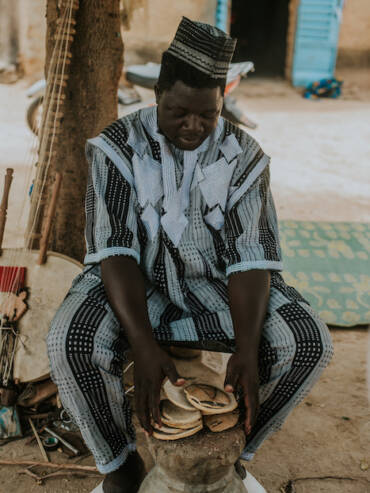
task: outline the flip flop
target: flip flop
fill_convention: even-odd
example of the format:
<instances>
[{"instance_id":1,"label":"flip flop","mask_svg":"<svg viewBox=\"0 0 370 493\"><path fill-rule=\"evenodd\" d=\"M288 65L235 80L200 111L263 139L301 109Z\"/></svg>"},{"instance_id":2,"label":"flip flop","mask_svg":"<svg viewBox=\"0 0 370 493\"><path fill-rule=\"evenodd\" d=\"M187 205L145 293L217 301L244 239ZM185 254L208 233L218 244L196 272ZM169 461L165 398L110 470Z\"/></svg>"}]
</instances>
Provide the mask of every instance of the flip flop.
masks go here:
<instances>
[{"instance_id":1,"label":"flip flop","mask_svg":"<svg viewBox=\"0 0 370 493\"><path fill-rule=\"evenodd\" d=\"M247 471L246 470L247 475L245 479L244 478L243 483L246 488L248 493L267 493L265 489L263 487L252 475L252 474Z\"/></svg>"},{"instance_id":2,"label":"flip flop","mask_svg":"<svg viewBox=\"0 0 370 493\"><path fill-rule=\"evenodd\" d=\"M224 414L212 415L204 415L204 422L207 427L210 431L215 432L221 432L233 428L238 423L239 419L239 410L234 410L233 412Z\"/></svg>"},{"instance_id":3,"label":"flip flop","mask_svg":"<svg viewBox=\"0 0 370 493\"><path fill-rule=\"evenodd\" d=\"M223 414L231 412L237 408L238 404L233 394L230 394L221 389L208 384L198 383L194 383L184 387L184 392L187 399L191 405L198 409L205 415Z\"/></svg>"},{"instance_id":4,"label":"flip flop","mask_svg":"<svg viewBox=\"0 0 370 493\"><path fill-rule=\"evenodd\" d=\"M178 433L173 433L174 428L170 431L172 432L168 434L164 430L168 427L163 427L159 430L154 429L153 433L153 437L160 440L175 440L184 438L189 437L195 434L203 428L203 423L201 420L200 423L195 427L191 429L185 430L178 429Z\"/></svg>"},{"instance_id":5,"label":"flip flop","mask_svg":"<svg viewBox=\"0 0 370 493\"><path fill-rule=\"evenodd\" d=\"M201 412L195 408L191 411L185 410L173 404L168 400L162 400L160 406L162 423L170 427L182 429L189 429L195 427L202 418Z\"/></svg>"},{"instance_id":6,"label":"flip flop","mask_svg":"<svg viewBox=\"0 0 370 493\"><path fill-rule=\"evenodd\" d=\"M104 493L103 490L103 482L101 482L95 489L90 492L92 493Z\"/></svg>"}]
</instances>

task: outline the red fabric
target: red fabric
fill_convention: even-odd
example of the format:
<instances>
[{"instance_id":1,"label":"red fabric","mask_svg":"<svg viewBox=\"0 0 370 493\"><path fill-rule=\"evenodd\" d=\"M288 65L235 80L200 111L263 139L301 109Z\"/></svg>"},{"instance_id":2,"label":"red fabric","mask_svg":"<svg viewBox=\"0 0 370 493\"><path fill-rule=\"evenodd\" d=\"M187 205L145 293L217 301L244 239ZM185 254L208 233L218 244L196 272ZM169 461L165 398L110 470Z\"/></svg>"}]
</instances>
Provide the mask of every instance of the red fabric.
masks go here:
<instances>
[{"instance_id":1,"label":"red fabric","mask_svg":"<svg viewBox=\"0 0 370 493\"><path fill-rule=\"evenodd\" d=\"M20 290L24 288L25 277L26 269L25 267L0 266L0 292L11 292L16 293Z\"/></svg>"}]
</instances>

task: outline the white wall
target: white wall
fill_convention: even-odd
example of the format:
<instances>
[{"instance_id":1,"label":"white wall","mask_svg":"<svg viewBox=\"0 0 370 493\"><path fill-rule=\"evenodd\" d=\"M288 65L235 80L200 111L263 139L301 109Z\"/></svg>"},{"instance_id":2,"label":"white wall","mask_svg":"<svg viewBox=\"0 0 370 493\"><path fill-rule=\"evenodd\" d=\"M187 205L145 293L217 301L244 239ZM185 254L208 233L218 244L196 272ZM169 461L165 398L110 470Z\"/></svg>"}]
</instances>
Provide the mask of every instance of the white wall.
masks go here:
<instances>
[{"instance_id":1,"label":"white wall","mask_svg":"<svg viewBox=\"0 0 370 493\"><path fill-rule=\"evenodd\" d=\"M343 12L343 19L340 32L338 51L338 66L370 66L370 0L346 0Z\"/></svg>"}]
</instances>

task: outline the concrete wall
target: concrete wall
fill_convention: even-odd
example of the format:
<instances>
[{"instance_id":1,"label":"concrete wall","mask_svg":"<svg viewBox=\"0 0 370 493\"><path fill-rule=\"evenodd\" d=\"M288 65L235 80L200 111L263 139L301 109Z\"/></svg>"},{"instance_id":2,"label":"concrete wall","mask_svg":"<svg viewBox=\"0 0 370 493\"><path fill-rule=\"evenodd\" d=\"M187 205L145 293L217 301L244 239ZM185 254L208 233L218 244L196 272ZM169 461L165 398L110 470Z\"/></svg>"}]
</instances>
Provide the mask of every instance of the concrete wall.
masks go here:
<instances>
[{"instance_id":1,"label":"concrete wall","mask_svg":"<svg viewBox=\"0 0 370 493\"><path fill-rule=\"evenodd\" d=\"M192 19L214 24L217 0L124 0L122 5L129 6L133 13L129 23L131 29L123 28L123 40L125 44L125 64L142 63L149 61L160 61L161 54L167 47L173 37L181 17L185 15ZM15 13L16 21L17 62L20 69L26 76L31 75L33 79L42 76L45 56L46 16L46 0L0 0L0 61L2 53L6 51L8 59L9 43L5 44L5 38L8 39L11 31L14 37L15 28L10 25L9 11ZM135 8L135 2L140 8Z\"/></svg>"},{"instance_id":2,"label":"concrete wall","mask_svg":"<svg viewBox=\"0 0 370 493\"><path fill-rule=\"evenodd\" d=\"M192 19L215 24L215 12L217 0L145 0L142 7L134 11L130 26L130 30L123 32L123 38L125 45L125 64L139 63L143 63L148 61L159 62L161 54L168 46L174 35L177 27L183 15Z\"/></svg>"},{"instance_id":3,"label":"concrete wall","mask_svg":"<svg viewBox=\"0 0 370 493\"><path fill-rule=\"evenodd\" d=\"M215 23L215 12L217 0L142 0L143 6L134 12L131 24L130 30L123 33L125 45L125 64L140 63L151 61L159 62L161 52L166 49L174 34L182 15L188 16L193 19L211 23ZM345 3L339 41L337 66L340 68L344 66L352 66L361 67L370 66L370 0L346 0ZM301 0L291 0L287 47L286 75L289 79L292 66L297 8Z\"/></svg>"},{"instance_id":4,"label":"concrete wall","mask_svg":"<svg viewBox=\"0 0 370 493\"><path fill-rule=\"evenodd\" d=\"M292 71L294 55L294 48L295 38L297 23L297 16L298 8L300 0L290 0L289 5L289 15L287 35L286 63L285 68L285 77L290 81L292 77Z\"/></svg>"},{"instance_id":5,"label":"concrete wall","mask_svg":"<svg viewBox=\"0 0 370 493\"><path fill-rule=\"evenodd\" d=\"M0 72L15 72L18 64L19 38L18 9L18 5L16 1L12 4L7 0L0 0Z\"/></svg>"},{"instance_id":6,"label":"concrete wall","mask_svg":"<svg viewBox=\"0 0 370 493\"><path fill-rule=\"evenodd\" d=\"M31 75L36 78L43 74L43 70L45 54L45 46L46 24L45 14L46 8L46 0L0 0L0 64L6 69L16 68L18 75Z\"/></svg>"},{"instance_id":7,"label":"concrete wall","mask_svg":"<svg viewBox=\"0 0 370 493\"><path fill-rule=\"evenodd\" d=\"M124 30L123 35L125 46L125 64L142 63L149 61L159 61L162 51L166 49L174 34L182 15L188 16L192 19L211 23L215 23L215 12L217 0L140 0L142 6L134 11L129 30ZM46 18L46 0L0 0L0 65L17 63L26 75L35 78L43 75L45 52ZM340 34L337 67L352 66L361 67L370 65L370 0L346 0ZM287 67L286 74L290 74L294 47L295 15L299 0L291 0L291 15L288 36Z\"/></svg>"},{"instance_id":8,"label":"concrete wall","mask_svg":"<svg viewBox=\"0 0 370 493\"><path fill-rule=\"evenodd\" d=\"M46 0L17 0L19 4L19 62L22 69L26 76L32 76L36 78L43 75L45 55L46 38Z\"/></svg>"},{"instance_id":9,"label":"concrete wall","mask_svg":"<svg viewBox=\"0 0 370 493\"><path fill-rule=\"evenodd\" d=\"M370 66L370 0L346 0L343 13L343 19L341 27L338 50L337 68L341 68L347 66L352 66L361 67Z\"/></svg>"}]
</instances>

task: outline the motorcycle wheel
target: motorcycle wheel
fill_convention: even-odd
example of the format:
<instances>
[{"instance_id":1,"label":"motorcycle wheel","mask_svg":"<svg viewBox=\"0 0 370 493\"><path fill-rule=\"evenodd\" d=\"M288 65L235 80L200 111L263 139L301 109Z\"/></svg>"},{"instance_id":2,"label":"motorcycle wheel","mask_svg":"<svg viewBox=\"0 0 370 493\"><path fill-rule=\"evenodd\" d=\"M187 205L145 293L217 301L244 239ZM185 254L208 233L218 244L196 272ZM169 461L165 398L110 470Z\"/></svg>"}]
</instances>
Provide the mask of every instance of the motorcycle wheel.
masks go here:
<instances>
[{"instance_id":1,"label":"motorcycle wheel","mask_svg":"<svg viewBox=\"0 0 370 493\"><path fill-rule=\"evenodd\" d=\"M42 111L43 99L43 95L40 95L32 101L27 110L26 114L26 118L27 124L31 131L37 136L39 132L39 128L41 124ZM127 105L135 103L140 101L141 99L139 95L135 99L133 96L131 101L129 101L123 97L122 91L119 90L118 95L118 107L126 107Z\"/></svg>"},{"instance_id":2,"label":"motorcycle wheel","mask_svg":"<svg viewBox=\"0 0 370 493\"><path fill-rule=\"evenodd\" d=\"M36 135L38 135L39 129L41 122L41 115L43 100L43 96L41 95L34 99L29 106L27 110L26 116L26 120L29 127L32 132Z\"/></svg>"}]
</instances>

